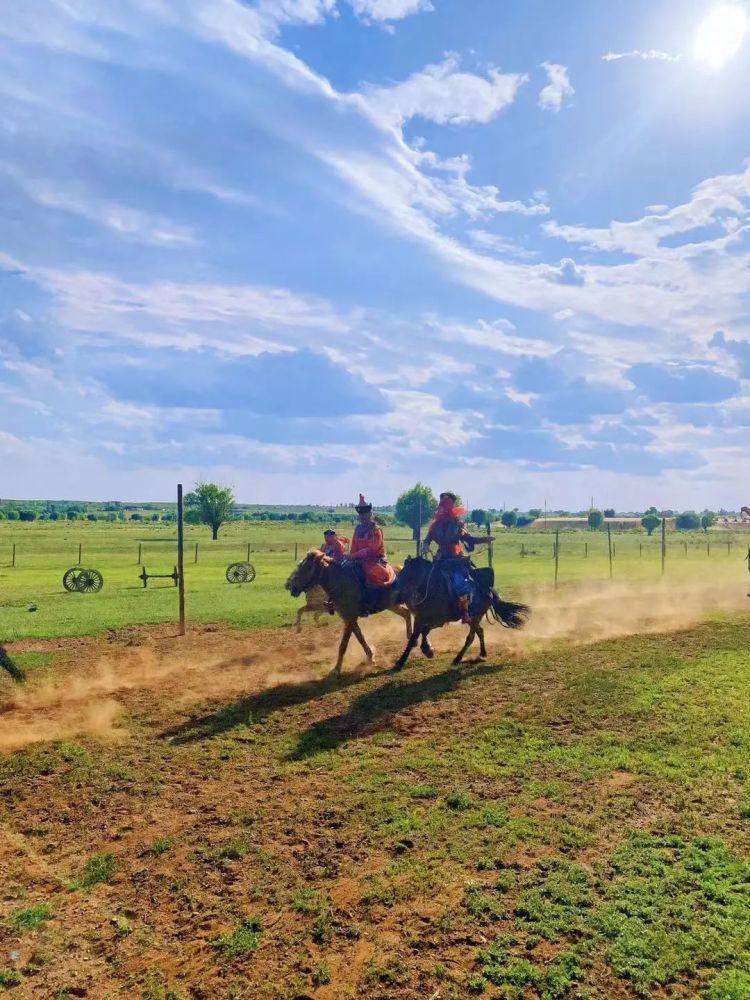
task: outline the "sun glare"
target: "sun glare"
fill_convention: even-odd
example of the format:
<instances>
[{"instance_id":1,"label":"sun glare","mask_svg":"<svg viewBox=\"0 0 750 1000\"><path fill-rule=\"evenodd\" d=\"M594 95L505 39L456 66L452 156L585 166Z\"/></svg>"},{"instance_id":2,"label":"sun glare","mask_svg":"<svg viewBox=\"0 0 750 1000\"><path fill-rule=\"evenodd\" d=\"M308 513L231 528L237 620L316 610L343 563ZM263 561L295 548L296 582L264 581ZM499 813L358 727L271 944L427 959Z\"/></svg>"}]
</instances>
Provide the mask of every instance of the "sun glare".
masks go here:
<instances>
[{"instance_id":1,"label":"sun glare","mask_svg":"<svg viewBox=\"0 0 750 1000\"><path fill-rule=\"evenodd\" d=\"M694 53L696 58L715 69L720 68L736 54L742 43L747 27L748 19L746 10L737 3L723 3L713 8L697 28L694 41Z\"/></svg>"}]
</instances>

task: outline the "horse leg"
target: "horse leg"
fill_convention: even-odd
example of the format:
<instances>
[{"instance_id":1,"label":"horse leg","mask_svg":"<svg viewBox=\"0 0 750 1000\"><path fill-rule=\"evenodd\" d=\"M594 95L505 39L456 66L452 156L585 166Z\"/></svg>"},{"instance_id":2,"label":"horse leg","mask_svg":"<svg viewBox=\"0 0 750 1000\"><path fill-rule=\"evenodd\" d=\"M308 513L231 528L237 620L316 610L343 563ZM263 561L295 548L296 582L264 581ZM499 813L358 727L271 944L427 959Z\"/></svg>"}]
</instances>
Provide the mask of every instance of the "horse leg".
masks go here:
<instances>
[{"instance_id":1,"label":"horse leg","mask_svg":"<svg viewBox=\"0 0 750 1000\"><path fill-rule=\"evenodd\" d=\"M372 663L373 657L373 651L366 640L359 624L355 621L353 628L353 633L364 650L366 657L368 663Z\"/></svg>"},{"instance_id":2,"label":"horse leg","mask_svg":"<svg viewBox=\"0 0 750 1000\"><path fill-rule=\"evenodd\" d=\"M434 650L429 641L428 637L430 629L426 628L422 632L420 648L424 656L431 660L434 656Z\"/></svg>"},{"instance_id":3,"label":"horse leg","mask_svg":"<svg viewBox=\"0 0 750 1000\"><path fill-rule=\"evenodd\" d=\"M409 638L406 647L394 666L392 672L398 672L402 670L406 663L410 654L416 645L419 636L422 631L422 625L416 622Z\"/></svg>"},{"instance_id":4,"label":"horse leg","mask_svg":"<svg viewBox=\"0 0 750 1000\"><path fill-rule=\"evenodd\" d=\"M476 623L472 620L468 633L466 641L462 649L456 656L452 662L454 667L460 664L465 654L473 642L476 634Z\"/></svg>"},{"instance_id":5,"label":"horse leg","mask_svg":"<svg viewBox=\"0 0 750 1000\"><path fill-rule=\"evenodd\" d=\"M335 668L335 673L340 675L343 661L350 639L352 633L354 629L355 622L348 620L344 622L344 629L340 643L337 662Z\"/></svg>"},{"instance_id":6,"label":"horse leg","mask_svg":"<svg viewBox=\"0 0 750 1000\"><path fill-rule=\"evenodd\" d=\"M394 613L406 621L406 634L407 642L411 635L412 625L412 618L411 614L407 608L402 606L396 606L390 609Z\"/></svg>"},{"instance_id":7,"label":"horse leg","mask_svg":"<svg viewBox=\"0 0 750 1000\"><path fill-rule=\"evenodd\" d=\"M300 633L302 629L301 622L302 617L304 613L309 609L305 606L299 608L296 617L296 632Z\"/></svg>"},{"instance_id":8,"label":"horse leg","mask_svg":"<svg viewBox=\"0 0 750 1000\"><path fill-rule=\"evenodd\" d=\"M479 638L480 644L480 654L479 656L480 660L486 660L487 656L487 652L485 642L485 633L482 625L478 622L476 626L476 632Z\"/></svg>"}]
</instances>

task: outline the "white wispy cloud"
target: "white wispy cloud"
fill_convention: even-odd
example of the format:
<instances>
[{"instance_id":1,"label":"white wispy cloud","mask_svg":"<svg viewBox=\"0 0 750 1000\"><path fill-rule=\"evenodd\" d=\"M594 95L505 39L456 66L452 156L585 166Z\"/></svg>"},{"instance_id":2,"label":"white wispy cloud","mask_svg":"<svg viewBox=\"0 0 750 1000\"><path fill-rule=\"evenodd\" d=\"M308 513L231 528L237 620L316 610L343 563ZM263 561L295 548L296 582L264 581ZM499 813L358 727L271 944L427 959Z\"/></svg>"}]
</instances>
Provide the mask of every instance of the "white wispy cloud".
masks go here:
<instances>
[{"instance_id":1,"label":"white wispy cloud","mask_svg":"<svg viewBox=\"0 0 750 1000\"><path fill-rule=\"evenodd\" d=\"M364 19L380 22L398 20L422 12L429 12L434 9L431 0L348 0L357 15Z\"/></svg>"},{"instance_id":2,"label":"white wispy cloud","mask_svg":"<svg viewBox=\"0 0 750 1000\"><path fill-rule=\"evenodd\" d=\"M549 83L540 91L538 104L542 109L557 112L561 109L564 99L574 96L575 92L568 75L568 69L564 65L545 62L541 65L546 71Z\"/></svg>"},{"instance_id":3,"label":"white wispy cloud","mask_svg":"<svg viewBox=\"0 0 750 1000\"><path fill-rule=\"evenodd\" d=\"M195 235L190 227L176 224L163 216L155 215L112 201L97 198L85 190L76 191L64 190L59 181L30 177L9 164L0 163L0 173L10 177L27 196L38 205L73 214L105 227L122 236L141 242L168 247L183 247L195 243Z\"/></svg>"},{"instance_id":4,"label":"white wispy cloud","mask_svg":"<svg viewBox=\"0 0 750 1000\"><path fill-rule=\"evenodd\" d=\"M486 77L460 70L459 59L450 55L441 62L427 66L403 81L388 87L368 85L363 93L366 102L374 116L386 124L399 125L416 116L440 124L488 123L513 102L520 87L527 78L524 74L502 73L496 69L490 69Z\"/></svg>"},{"instance_id":5,"label":"white wispy cloud","mask_svg":"<svg viewBox=\"0 0 750 1000\"><path fill-rule=\"evenodd\" d=\"M673 54L653 49L648 50L634 50L622 52L609 51L601 56L601 59L606 62L618 61L625 59L638 59L646 61L660 61L674 63L679 62L682 58L682 53L677 53Z\"/></svg>"}]
</instances>

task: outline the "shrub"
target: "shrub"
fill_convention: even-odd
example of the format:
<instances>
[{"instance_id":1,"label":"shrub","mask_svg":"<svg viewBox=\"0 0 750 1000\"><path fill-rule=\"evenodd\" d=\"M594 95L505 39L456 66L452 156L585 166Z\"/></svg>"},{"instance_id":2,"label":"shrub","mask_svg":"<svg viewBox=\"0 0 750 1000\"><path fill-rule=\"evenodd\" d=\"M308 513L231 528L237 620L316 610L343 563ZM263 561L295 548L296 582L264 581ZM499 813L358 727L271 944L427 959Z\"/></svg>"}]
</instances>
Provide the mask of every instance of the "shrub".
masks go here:
<instances>
[{"instance_id":1,"label":"shrub","mask_svg":"<svg viewBox=\"0 0 750 1000\"><path fill-rule=\"evenodd\" d=\"M587 518L589 527L592 530L597 530L601 528L604 522L604 515L600 510L592 509L589 513Z\"/></svg>"},{"instance_id":2,"label":"shrub","mask_svg":"<svg viewBox=\"0 0 750 1000\"><path fill-rule=\"evenodd\" d=\"M691 511L686 511L676 516L675 525L678 530L685 531L696 530L701 527L701 520L695 512Z\"/></svg>"}]
</instances>

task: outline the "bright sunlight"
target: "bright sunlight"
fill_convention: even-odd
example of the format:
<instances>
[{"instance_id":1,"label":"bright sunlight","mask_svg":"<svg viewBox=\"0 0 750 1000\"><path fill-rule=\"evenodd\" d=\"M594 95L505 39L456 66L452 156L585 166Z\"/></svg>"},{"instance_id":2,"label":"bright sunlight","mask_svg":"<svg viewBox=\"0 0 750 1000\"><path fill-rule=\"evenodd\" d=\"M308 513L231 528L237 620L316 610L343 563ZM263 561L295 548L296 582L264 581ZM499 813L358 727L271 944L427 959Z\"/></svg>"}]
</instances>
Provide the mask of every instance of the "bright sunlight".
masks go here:
<instances>
[{"instance_id":1,"label":"bright sunlight","mask_svg":"<svg viewBox=\"0 0 750 1000\"><path fill-rule=\"evenodd\" d=\"M713 8L697 28L694 41L694 53L696 58L715 69L721 68L736 54L742 43L747 27L747 13L743 7L734 3L724 3Z\"/></svg>"}]
</instances>

